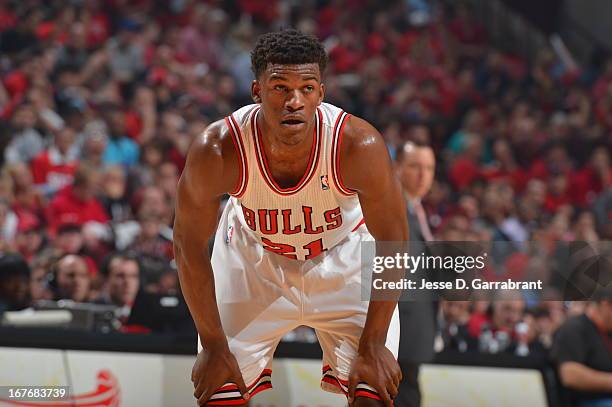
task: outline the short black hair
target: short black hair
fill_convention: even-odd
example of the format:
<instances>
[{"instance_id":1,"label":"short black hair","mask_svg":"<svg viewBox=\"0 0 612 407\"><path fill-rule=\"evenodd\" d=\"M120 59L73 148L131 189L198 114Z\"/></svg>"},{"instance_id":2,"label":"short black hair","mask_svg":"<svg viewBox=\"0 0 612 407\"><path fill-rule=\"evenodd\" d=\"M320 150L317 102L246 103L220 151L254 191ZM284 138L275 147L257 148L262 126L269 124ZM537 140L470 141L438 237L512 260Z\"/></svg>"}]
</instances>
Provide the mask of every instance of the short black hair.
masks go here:
<instances>
[{"instance_id":1,"label":"short black hair","mask_svg":"<svg viewBox=\"0 0 612 407\"><path fill-rule=\"evenodd\" d=\"M320 41L314 36L305 34L298 30L294 29L286 29L276 32L272 32L264 34L259 37L251 54L251 58L252 70L256 79L264 72L269 64L286 64L290 65L299 64L318 63L322 75L326 67L328 61L328 57Z\"/></svg>"},{"instance_id":2,"label":"short black hair","mask_svg":"<svg viewBox=\"0 0 612 407\"><path fill-rule=\"evenodd\" d=\"M136 263L139 271L139 275L142 276L142 264L139 254L133 251L129 250L127 251L118 251L112 252L104 257L99 270L101 274L104 278L108 278L110 274L110 263L116 259L120 259L126 261L132 261Z\"/></svg>"},{"instance_id":3,"label":"short black hair","mask_svg":"<svg viewBox=\"0 0 612 407\"><path fill-rule=\"evenodd\" d=\"M21 255L14 253L0 253L0 281L7 280L13 276L17 276L25 278L29 278L31 270L29 266L25 260Z\"/></svg>"}]
</instances>

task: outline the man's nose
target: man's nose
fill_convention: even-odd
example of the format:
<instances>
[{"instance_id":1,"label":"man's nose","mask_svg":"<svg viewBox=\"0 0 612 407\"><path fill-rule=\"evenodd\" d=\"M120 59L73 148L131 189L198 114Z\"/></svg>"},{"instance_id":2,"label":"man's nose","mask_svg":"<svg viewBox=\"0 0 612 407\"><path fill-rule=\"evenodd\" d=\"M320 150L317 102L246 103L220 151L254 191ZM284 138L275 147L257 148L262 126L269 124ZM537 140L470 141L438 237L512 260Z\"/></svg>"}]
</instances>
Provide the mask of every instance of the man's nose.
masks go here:
<instances>
[{"instance_id":1,"label":"man's nose","mask_svg":"<svg viewBox=\"0 0 612 407\"><path fill-rule=\"evenodd\" d=\"M286 102L286 106L287 110L291 111L295 111L300 110L304 107L303 97L300 91L299 90L295 90L291 92L289 92Z\"/></svg>"}]
</instances>

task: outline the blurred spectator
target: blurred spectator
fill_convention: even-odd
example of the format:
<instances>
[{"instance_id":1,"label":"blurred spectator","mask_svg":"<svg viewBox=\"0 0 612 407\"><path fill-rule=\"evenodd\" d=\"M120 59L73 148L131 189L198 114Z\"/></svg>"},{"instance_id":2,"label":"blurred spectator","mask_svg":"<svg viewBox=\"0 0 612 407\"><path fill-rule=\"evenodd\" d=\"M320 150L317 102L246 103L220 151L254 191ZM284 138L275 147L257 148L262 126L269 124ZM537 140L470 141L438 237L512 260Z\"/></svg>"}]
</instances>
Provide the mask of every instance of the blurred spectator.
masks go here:
<instances>
[{"instance_id":1,"label":"blurred spectator","mask_svg":"<svg viewBox=\"0 0 612 407\"><path fill-rule=\"evenodd\" d=\"M173 253L171 231L164 222L162 214L142 207L139 213L139 232L135 239L128 248L133 251L143 256L146 256L151 258L168 259L173 257Z\"/></svg>"},{"instance_id":2,"label":"blurred spectator","mask_svg":"<svg viewBox=\"0 0 612 407\"><path fill-rule=\"evenodd\" d=\"M18 219L14 212L12 211L8 202L4 199L0 199L0 241L11 242L13 241L17 231L18 225Z\"/></svg>"},{"instance_id":3,"label":"blurred spectator","mask_svg":"<svg viewBox=\"0 0 612 407\"><path fill-rule=\"evenodd\" d=\"M164 162L158 166L155 176L155 180L154 185L158 186L170 200L170 206L174 208L174 203L179 176L180 175L178 171L177 167L174 163L168 162Z\"/></svg>"},{"instance_id":4,"label":"blurred spectator","mask_svg":"<svg viewBox=\"0 0 612 407\"><path fill-rule=\"evenodd\" d=\"M404 379L400 386L396 403L407 406L419 406L421 401L421 393L418 380L420 364L430 362L434 355L434 341L437 304L433 301L405 299L399 303L400 324L402 332L400 342L398 360ZM410 242L423 242L432 241L433 237L426 214L421 201L431 188L435 172L435 158L433 150L428 145L418 145L411 141L406 141L397 151L396 171L402 184L408 217Z\"/></svg>"},{"instance_id":5,"label":"blurred spectator","mask_svg":"<svg viewBox=\"0 0 612 407\"><path fill-rule=\"evenodd\" d=\"M100 200L112 222L123 222L132 218L131 209L126 197L126 192L127 184L125 170L119 166L109 166L102 172L102 193Z\"/></svg>"},{"instance_id":6,"label":"blurred spectator","mask_svg":"<svg viewBox=\"0 0 612 407\"><path fill-rule=\"evenodd\" d=\"M73 184L59 191L49 204L47 218L49 222L52 232L55 232L62 223L69 223L81 225L88 221L107 222L109 218L104 208L95 197L95 193L98 186L99 176L94 169L86 165L80 165L75 172Z\"/></svg>"},{"instance_id":7,"label":"blurred spectator","mask_svg":"<svg viewBox=\"0 0 612 407\"><path fill-rule=\"evenodd\" d=\"M45 220L44 207L46 201L44 197L34 184L32 175L27 165L23 163L15 163L7 165L6 169L12 180L13 209L19 217L26 216L33 216L42 222Z\"/></svg>"},{"instance_id":8,"label":"blurred spectator","mask_svg":"<svg viewBox=\"0 0 612 407\"><path fill-rule=\"evenodd\" d=\"M142 146L142 153L140 157L140 163L130 168L129 173L129 191L132 193L142 187L154 185L155 170L163 163L166 148L164 142L159 139L153 139Z\"/></svg>"},{"instance_id":9,"label":"blurred spectator","mask_svg":"<svg viewBox=\"0 0 612 407\"><path fill-rule=\"evenodd\" d=\"M15 248L29 263L33 258L42 248L45 242L45 237L41 222L33 215L26 213L19 218L15 239Z\"/></svg>"},{"instance_id":10,"label":"blurred spectator","mask_svg":"<svg viewBox=\"0 0 612 407\"><path fill-rule=\"evenodd\" d=\"M40 154L33 158L31 164L31 168L34 181L43 192L48 195L55 193L60 189L72 183L74 173L77 166L77 159L78 153L74 143L76 135L73 129L67 127L58 131L54 138L53 144Z\"/></svg>"},{"instance_id":11,"label":"blurred spectator","mask_svg":"<svg viewBox=\"0 0 612 407\"><path fill-rule=\"evenodd\" d=\"M139 148L137 144L127 136L125 125L125 114L118 106L112 105L108 105L104 107L106 118L106 122L109 128L109 136L103 158L105 164L118 164L128 166L134 165L138 162L139 154Z\"/></svg>"},{"instance_id":12,"label":"blurred spectator","mask_svg":"<svg viewBox=\"0 0 612 407\"><path fill-rule=\"evenodd\" d=\"M184 28L181 34L180 46L178 50L181 56L193 62L197 62L204 63L212 67L217 68L222 56L222 50L219 35L224 23L226 19L225 13L219 9L210 9L210 6L200 3L194 8L192 16L192 20L190 24Z\"/></svg>"},{"instance_id":13,"label":"blurred spectator","mask_svg":"<svg viewBox=\"0 0 612 407\"><path fill-rule=\"evenodd\" d=\"M433 150L429 146L418 145L413 142L409 141L400 147L396 155L397 168L397 172L405 194L409 216L410 232L410 240L417 241L430 241L434 239L421 200L431 188L435 173L435 158Z\"/></svg>"},{"instance_id":14,"label":"blurred spectator","mask_svg":"<svg viewBox=\"0 0 612 407\"><path fill-rule=\"evenodd\" d=\"M141 284L141 275L140 264L137 258L131 255L123 253L115 253L110 255L105 261L105 265L101 268L101 273L105 280L102 293L95 301L96 303L114 305L119 308L118 315L123 322L127 321Z\"/></svg>"},{"instance_id":15,"label":"blurred spectator","mask_svg":"<svg viewBox=\"0 0 612 407\"><path fill-rule=\"evenodd\" d=\"M579 407L612 406L612 292L609 287L596 293L593 301L584 314L571 317L563 324L555 336L552 354L558 368L558 373L562 384L568 388L572 402Z\"/></svg>"},{"instance_id":16,"label":"blurred spectator","mask_svg":"<svg viewBox=\"0 0 612 407\"><path fill-rule=\"evenodd\" d=\"M4 151L4 157L7 162L28 162L43 150L44 144L42 135L37 131L35 127L37 119L34 111L31 105L25 104L20 105L14 114L12 122L13 132L12 139Z\"/></svg>"},{"instance_id":17,"label":"blurred spectator","mask_svg":"<svg viewBox=\"0 0 612 407\"><path fill-rule=\"evenodd\" d=\"M117 35L107 42L107 56L112 76L122 83L126 84L137 79L144 69L143 60L145 49L140 41L139 34L142 28L140 22L129 18L124 18L119 22Z\"/></svg>"},{"instance_id":18,"label":"blurred spectator","mask_svg":"<svg viewBox=\"0 0 612 407\"><path fill-rule=\"evenodd\" d=\"M471 337L477 339L480 351L491 353L496 353L504 350L508 348L512 341L516 339L516 329L523 316L525 305L523 298L520 292L507 290L503 290L496 293L495 297L491 303L486 314L473 314L468 322L468 332Z\"/></svg>"},{"instance_id":19,"label":"blurred spectator","mask_svg":"<svg viewBox=\"0 0 612 407\"><path fill-rule=\"evenodd\" d=\"M473 339L468 334L467 326L470 316L470 301L443 299L440 303L440 310L438 318L438 325L439 335L437 339L440 343L436 343L436 347L438 351L450 349L461 352L465 352L471 349L475 349L475 345L470 343Z\"/></svg>"},{"instance_id":20,"label":"blurred spectator","mask_svg":"<svg viewBox=\"0 0 612 407\"><path fill-rule=\"evenodd\" d=\"M91 293L91 275L88 269L87 263L83 257L72 254L68 254L61 257L55 264L50 285L53 290L55 300L67 299L77 302L89 302Z\"/></svg>"},{"instance_id":21,"label":"blurred spectator","mask_svg":"<svg viewBox=\"0 0 612 407\"><path fill-rule=\"evenodd\" d=\"M31 298L30 293L30 268L24 259L19 255L7 253L2 253L0 256L0 315L5 311L13 311L20 310L27 307L30 303Z\"/></svg>"}]
</instances>

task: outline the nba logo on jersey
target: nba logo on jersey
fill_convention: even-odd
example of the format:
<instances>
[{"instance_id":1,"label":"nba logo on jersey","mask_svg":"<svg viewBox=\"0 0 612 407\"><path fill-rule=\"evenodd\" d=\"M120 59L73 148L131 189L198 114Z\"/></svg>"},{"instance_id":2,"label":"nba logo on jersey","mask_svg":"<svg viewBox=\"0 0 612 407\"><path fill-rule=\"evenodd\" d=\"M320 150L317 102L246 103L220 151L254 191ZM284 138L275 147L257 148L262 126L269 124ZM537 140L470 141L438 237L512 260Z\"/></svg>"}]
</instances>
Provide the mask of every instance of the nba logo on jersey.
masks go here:
<instances>
[{"instance_id":1,"label":"nba logo on jersey","mask_svg":"<svg viewBox=\"0 0 612 407\"><path fill-rule=\"evenodd\" d=\"M225 240L226 244L230 244L231 242L234 231L233 226L229 226L227 231L226 238Z\"/></svg>"},{"instance_id":2,"label":"nba logo on jersey","mask_svg":"<svg viewBox=\"0 0 612 407\"><path fill-rule=\"evenodd\" d=\"M329 188L328 178L327 175L323 175L319 178L321 178L321 184L322 190L328 190Z\"/></svg>"}]
</instances>

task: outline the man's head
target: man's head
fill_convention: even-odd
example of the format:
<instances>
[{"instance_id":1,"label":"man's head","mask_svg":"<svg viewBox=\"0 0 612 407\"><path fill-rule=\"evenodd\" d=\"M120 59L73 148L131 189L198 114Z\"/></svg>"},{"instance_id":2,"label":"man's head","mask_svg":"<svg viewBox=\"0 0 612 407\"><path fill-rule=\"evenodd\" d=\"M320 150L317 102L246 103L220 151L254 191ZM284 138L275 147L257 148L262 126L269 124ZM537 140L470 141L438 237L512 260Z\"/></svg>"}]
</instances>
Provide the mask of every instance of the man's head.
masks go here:
<instances>
[{"instance_id":1,"label":"man's head","mask_svg":"<svg viewBox=\"0 0 612 407\"><path fill-rule=\"evenodd\" d=\"M525 307L524 299L519 291L505 290L501 290L496 295L495 299L492 304L493 311L492 320L494 327L508 331L512 331L517 323L521 320Z\"/></svg>"},{"instance_id":2,"label":"man's head","mask_svg":"<svg viewBox=\"0 0 612 407\"><path fill-rule=\"evenodd\" d=\"M447 324L465 324L469 318L469 309L470 303L469 301L451 300L443 300L441 303L441 307L444 318Z\"/></svg>"},{"instance_id":3,"label":"man's head","mask_svg":"<svg viewBox=\"0 0 612 407\"><path fill-rule=\"evenodd\" d=\"M599 327L608 333L612 333L612 287L608 286L608 287L601 288L594 293L593 298L593 307L590 308L590 317L595 320Z\"/></svg>"},{"instance_id":4,"label":"man's head","mask_svg":"<svg viewBox=\"0 0 612 407\"><path fill-rule=\"evenodd\" d=\"M26 307L30 300L29 280L30 278L30 269L28 265L22 257L16 254L0 254L0 303L4 302L8 307L9 310L17 310Z\"/></svg>"},{"instance_id":5,"label":"man's head","mask_svg":"<svg viewBox=\"0 0 612 407\"><path fill-rule=\"evenodd\" d=\"M66 154L70 148L74 143L76 139L76 134L73 128L67 127L62 128L64 129L59 130L55 137L54 141L57 148L64 154Z\"/></svg>"},{"instance_id":6,"label":"man's head","mask_svg":"<svg viewBox=\"0 0 612 407\"><path fill-rule=\"evenodd\" d=\"M58 299L70 299L76 302L82 302L87 301L90 293L91 277L86 261L81 256L70 254L62 257L56 264L55 276L57 289L57 295Z\"/></svg>"},{"instance_id":7,"label":"man's head","mask_svg":"<svg viewBox=\"0 0 612 407\"><path fill-rule=\"evenodd\" d=\"M77 168L74 175L73 184L73 190L76 196L83 201L87 201L93 198L99 183L99 173L91 166L87 164L81 163Z\"/></svg>"},{"instance_id":8,"label":"man's head","mask_svg":"<svg viewBox=\"0 0 612 407\"><path fill-rule=\"evenodd\" d=\"M106 267L101 271L106 274L108 295L113 303L118 306L132 305L138 292L140 285L140 264L137 258L129 254L114 254L108 259Z\"/></svg>"},{"instance_id":9,"label":"man's head","mask_svg":"<svg viewBox=\"0 0 612 407\"><path fill-rule=\"evenodd\" d=\"M401 146L397 153L397 161L396 166L398 175L404 189L411 198L416 198L420 199L428 193L433 183L435 172L435 156L431 147L418 145L410 141L408 141Z\"/></svg>"},{"instance_id":10,"label":"man's head","mask_svg":"<svg viewBox=\"0 0 612 407\"><path fill-rule=\"evenodd\" d=\"M255 76L252 86L252 96L256 103L261 103L262 109L266 124L276 134L280 134L288 144L297 144L302 138L295 135L303 135L315 119L316 107L322 102L324 95L324 87L322 83L322 75L327 63L328 57L321 43L314 37L292 29L265 34L260 36L251 54L252 69Z\"/></svg>"}]
</instances>

